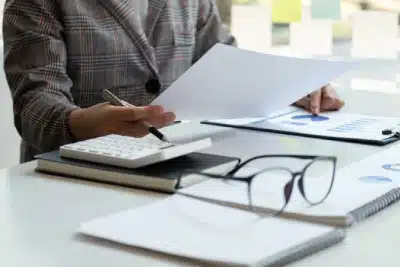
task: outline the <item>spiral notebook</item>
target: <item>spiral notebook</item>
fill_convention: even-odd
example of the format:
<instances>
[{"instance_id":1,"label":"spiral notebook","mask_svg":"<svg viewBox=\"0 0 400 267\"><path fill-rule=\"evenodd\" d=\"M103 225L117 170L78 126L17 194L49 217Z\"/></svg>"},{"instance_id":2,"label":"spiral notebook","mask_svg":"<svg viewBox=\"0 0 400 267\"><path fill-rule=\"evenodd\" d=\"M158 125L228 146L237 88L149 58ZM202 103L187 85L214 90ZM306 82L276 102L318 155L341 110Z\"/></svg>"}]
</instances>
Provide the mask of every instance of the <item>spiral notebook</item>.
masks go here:
<instances>
[{"instance_id":1,"label":"spiral notebook","mask_svg":"<svg viewBox=\"0 0 400 267\"><path fill-rule=\"evenodd\" d=\"M316 138L374 145L378 145L382 146L396 141L400 139L399 129L400 123L400 118L396 117L386 117L344 112L325 112L318 115L313 115L303 110L296 108L283 113L280 113L276 116L268 117L262 120L261 118L248 118L247 120L243 118L236 120L232 119L226 120L214 120L204 121L201 123L206 124L243 129L293 135ZM383 130L390 130L392 133L383 134Z\"/></svg>"},{"instance_id":2,"label":"spiral notebook","mask_svg":"<svg viewBox=\"0 0 400 267\"><path fill-rule=\"evenodd\" d=\"M333 187L328 197L321 204L312 206L303 199L297 187L295 187L288 205L280 216L286 218L323 224L339 227L348 227L376 213L394 203L400 199L400 162L396 163L395 159L400 159L400 146L396 145L386 150L336 171ZM211 179L191 187L179 190L180 193L205 201L224 206L230 206L245 210L249 210L247 190L247 184L240 182L229 182ZM262 206L254 205L262 211L268 213L276 213L271 207L281 207L278 203L283 197L283 190L264 193L260 190L253 194L258 203L269 203ZM276 188L275 183L281 183L280 177L267 177L269 188ZM321 185L315 178L312 183L307 183L305 190L314 186L317 191ZM240 175L245 175L246 171L254 172L254 170L243 170Z\"/></svg>"},{"instance_id":3,"label":"spiral notebook","mask_svg":"<svg viewBox=\"0 0 400 267\"><path fill-rule=\"evenodd\" d=\"M156 252L186 258L187 260L219 266L227 265L232 266L280 266L300 259L327 248L342 241L345 237L344 230L322 225L317 225L276 218L265 218L261 219L253 213L248 212L195 200L179 195L175 195L168 198L142 207L113 214L82 223L78 229L79 233L135 247L142 248Z\"/></svg>"}]
</instances>

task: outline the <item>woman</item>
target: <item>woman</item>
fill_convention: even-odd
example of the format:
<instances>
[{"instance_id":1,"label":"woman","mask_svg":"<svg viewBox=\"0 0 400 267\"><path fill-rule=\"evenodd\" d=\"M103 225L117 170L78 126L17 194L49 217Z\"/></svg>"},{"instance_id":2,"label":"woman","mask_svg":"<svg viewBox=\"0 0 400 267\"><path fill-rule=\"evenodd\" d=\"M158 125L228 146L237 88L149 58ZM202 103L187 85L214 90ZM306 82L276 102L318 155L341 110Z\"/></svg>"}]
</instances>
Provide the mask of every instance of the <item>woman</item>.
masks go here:
<instances>
[{"instance_id":1,"label":"woman","mask_svg":"<svg viewBox=\"0 0 400 267\"><path fill-rule=\"evenodd\" d=\"M215 44L220 43L235 45L235 38L223 27L217 8L212 0L194 0L190 1L170 0L7 0L4 9L3 34L4 42L5 72L14 102L15 125L22 138L21 153L21 162L32 160L34 155L56 149L63 144L113 133L134 136L144 136L147 132L137 120L145 120L158 127L162 127L173 122L175 115L158 107L147 105L164 90ZM298 104L317 112L319 108L326 109L338 109L343 104L336 96L332 88L326 87L299 101ZM139 107L116 107L102 103L100 91L105 88L112 88L115 95Z\"/></svg>"}]
</instances>

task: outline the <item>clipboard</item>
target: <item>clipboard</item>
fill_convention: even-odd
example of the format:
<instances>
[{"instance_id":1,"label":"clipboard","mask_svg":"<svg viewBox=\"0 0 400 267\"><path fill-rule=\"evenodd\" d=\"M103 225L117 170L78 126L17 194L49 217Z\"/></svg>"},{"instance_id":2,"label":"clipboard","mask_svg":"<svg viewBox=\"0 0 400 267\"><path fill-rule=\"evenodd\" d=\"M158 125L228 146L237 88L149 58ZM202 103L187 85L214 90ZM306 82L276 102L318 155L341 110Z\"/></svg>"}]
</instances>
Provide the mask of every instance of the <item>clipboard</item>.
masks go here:
<instances>
[{"instance_id":1,"label":"clipboard","mask_svg":"<svg viewBox=\"0 0 400 267\"><path fill-rule=\"evenodd\" d=\"M363 144L367 145L382 146L393 143L400 140L400 134L399 130L394 131L392 135L386 135L382 134L382 139L374 138L368 138L356 136L345 136L325 135L309 132L300 132L275 123L271 123L271 120L281 116L275 117L270 117L263 120L247 124L236 124L224 122L223 120L219 120L215 121L211 120L207 120L201 121L202 124L206 124L210 125L240 129L281 134L297 136L329 140ZM292 112L283 114L282 116L295 113L299 111L294 111ZM393 127L394 129L400 125L397 125ZM372 115L371 118L375 118ZM382 133L383 131L386 129L382 129Z\"/></svg>"}]
</instances>

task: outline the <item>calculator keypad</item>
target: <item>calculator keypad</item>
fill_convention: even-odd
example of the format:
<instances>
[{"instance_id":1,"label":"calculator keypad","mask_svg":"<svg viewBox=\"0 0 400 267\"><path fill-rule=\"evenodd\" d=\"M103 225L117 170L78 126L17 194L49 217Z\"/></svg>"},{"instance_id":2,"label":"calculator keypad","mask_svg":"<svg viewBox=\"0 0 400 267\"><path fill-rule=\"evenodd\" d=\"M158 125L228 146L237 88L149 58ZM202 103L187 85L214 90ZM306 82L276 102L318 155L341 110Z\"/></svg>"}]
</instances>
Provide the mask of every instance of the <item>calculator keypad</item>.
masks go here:
<instances>
[{"instance_id":1,"label":"calculator keypad","mask_svg":"<svg viewBox=\"0 0 400 267\"><path fill-rule=\"evenodd\" d=\"M132 137L128 137L116 135L108 135L108 136L92 139L71 144L64 146L64 148L85 152L113 157L117 157L121 158L132 159L148 154L153 153L163 148L170 146L169 143L156 140L154 142L153 140L137 139Z\"/></svg>"},{"instance_id":2,"label":"calculator keypad","mask_svg":"<svg viewBox=\"0 0 400 267\"><path fill-rule=\"evenodd\" d=\"M211 146L211 139L208 138L183 144L173 144L166 142L159 141L158 139L136 138L127 136L113 135L109 135L62 146L60 149L60 156L62 157L85 161L130 168L136 168L163 161L200 150L205 148ZM168 148L173 146L173 150Z\"/></svg>"}]
</instances>

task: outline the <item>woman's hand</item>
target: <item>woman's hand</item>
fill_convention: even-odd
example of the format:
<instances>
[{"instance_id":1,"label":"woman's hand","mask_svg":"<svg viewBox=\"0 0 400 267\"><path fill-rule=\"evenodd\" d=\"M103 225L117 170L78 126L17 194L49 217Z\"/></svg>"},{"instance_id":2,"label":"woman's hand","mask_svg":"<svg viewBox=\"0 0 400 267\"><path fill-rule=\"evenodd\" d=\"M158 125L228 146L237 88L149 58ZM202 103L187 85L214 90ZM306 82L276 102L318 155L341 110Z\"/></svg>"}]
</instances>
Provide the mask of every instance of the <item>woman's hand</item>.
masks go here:
<instances>
[{"instance_id":1,"label":"woman's hand","mask_svg":"<svg viewBox=\"0 0 400 267\"><path fill-rule=\"evenodd\" d=\"M327 85L320 89L301 99L294 104L298 106L310 111L315 115L321 112L328 111L333 111L341 109L344 105L344 101L340 99L337 95L335 89L331 85Z\"/></svg>"},{"instance_id":2,"label":"woman's hand","mask_svg":"<svg viewBox=\"0 0 400 267\"><path fill-rule=\"evenodd\" d=\"M141 122L145 121L157 128L160 128L170 124L175 120L175 114L168 112L164 112L163 108L156 106L135 107L131 106L127 107L113 106L107 103L101 103L88 108L78 109L71 112L69 116L69 130L76 140L84 140L106 135L111 134L116 134L137 137L142 137L148 134L148 131Z\"/></svg>"}]
</instances>

